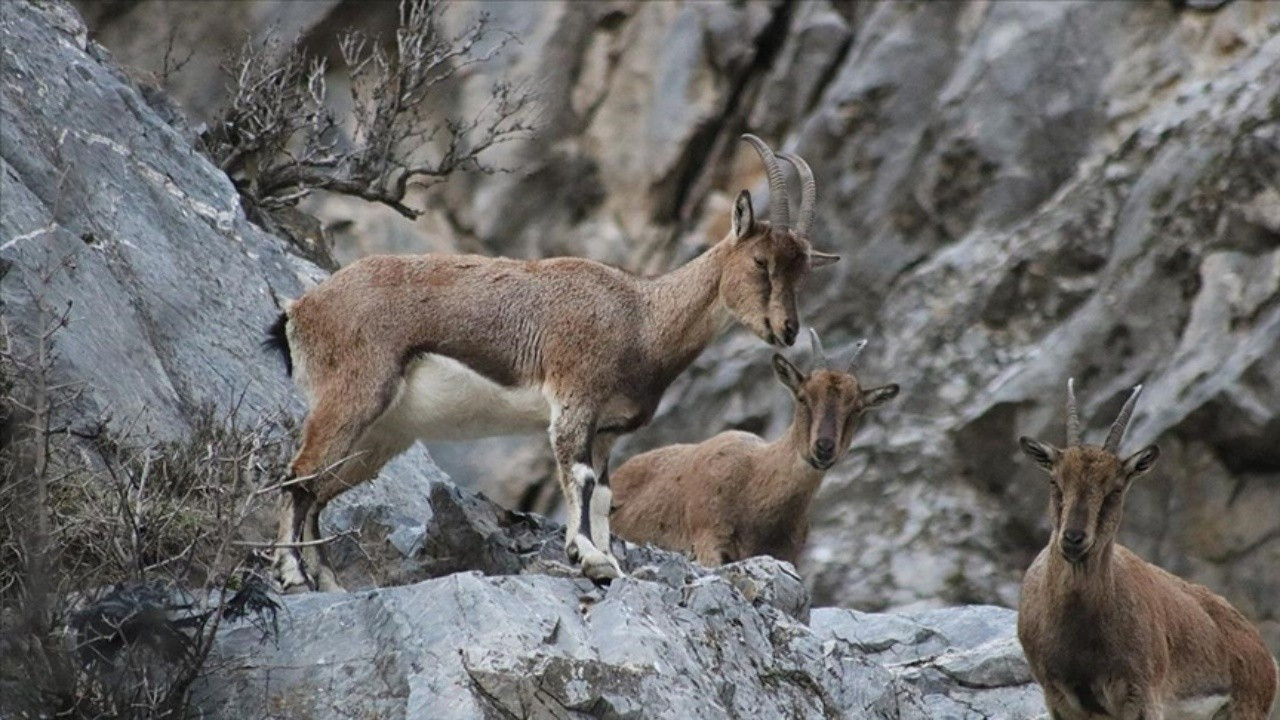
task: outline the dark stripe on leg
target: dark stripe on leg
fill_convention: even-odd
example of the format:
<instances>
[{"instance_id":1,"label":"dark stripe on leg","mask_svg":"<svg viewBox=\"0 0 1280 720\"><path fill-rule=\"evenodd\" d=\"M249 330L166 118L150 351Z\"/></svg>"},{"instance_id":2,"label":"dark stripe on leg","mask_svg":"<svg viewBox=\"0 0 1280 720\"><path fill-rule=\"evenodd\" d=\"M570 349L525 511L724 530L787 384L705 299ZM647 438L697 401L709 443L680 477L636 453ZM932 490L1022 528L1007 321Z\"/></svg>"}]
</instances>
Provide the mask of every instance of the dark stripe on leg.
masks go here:
<instances>
[{"instance_id":1,"label":"dark stripe on leg","mask_svg":"<svg viewBox=\"0 0 1280 720\"><path fill-rule=\"evenodd\" d=\"M591 539L591 498L594 490L595 482L595 478L588 478L583 484L581 493L580 512L580 521L578 531L579 535L589 540Z\"/></svg>"},{"instance_id":2,"label":"dark stripe on leg","mask_svg":"<svg viewBox=\"0 0 1280 720\"><path fill-rule=\"evenodd\" d=\"M308 512L313 501L314 497L309 491L293 488L288 489L292 497L292 514L291 519L292 533L291 542L298 543L304 541ZM287 549L294 557L307 584L312 590L316 589L316 582L313 572L307 565L300 548L295 546Z\"/></svg>"}]
</instances>

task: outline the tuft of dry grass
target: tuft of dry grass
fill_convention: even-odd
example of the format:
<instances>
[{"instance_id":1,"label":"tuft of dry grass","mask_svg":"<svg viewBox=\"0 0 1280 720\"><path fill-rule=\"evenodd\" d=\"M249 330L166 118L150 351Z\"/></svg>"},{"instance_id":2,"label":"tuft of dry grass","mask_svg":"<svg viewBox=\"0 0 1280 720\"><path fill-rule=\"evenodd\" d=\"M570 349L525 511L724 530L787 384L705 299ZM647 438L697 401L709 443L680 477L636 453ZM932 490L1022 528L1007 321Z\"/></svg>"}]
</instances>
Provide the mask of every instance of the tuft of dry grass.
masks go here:
<instances>
[{"instance_id":1,"label":"tuft of dry grass","mask_svg":"<svg viewBox=\"0 0 1280 720\"><path fill-rule=\"evenodd\" d=\"M204 407L183 440L158 442L104 420L93 431L74 430L66 418L74 415L83 384L54 380L57 332L69 323L69 308L51 296L52 281L69 263L49 261L42 268L20 268L38 316L37 328L20 337L0 318L0 484L0 716L19 718L182 718L190 714L188 687L210 669L207 656L223 618L255 617L268 637L274 629L275 602L269 596L258 559L237 547L259 505L259 490L283 477L287 457L288 423L270 416L242 423L238 409L226 412Z\"/></svg>"}]
</instances>

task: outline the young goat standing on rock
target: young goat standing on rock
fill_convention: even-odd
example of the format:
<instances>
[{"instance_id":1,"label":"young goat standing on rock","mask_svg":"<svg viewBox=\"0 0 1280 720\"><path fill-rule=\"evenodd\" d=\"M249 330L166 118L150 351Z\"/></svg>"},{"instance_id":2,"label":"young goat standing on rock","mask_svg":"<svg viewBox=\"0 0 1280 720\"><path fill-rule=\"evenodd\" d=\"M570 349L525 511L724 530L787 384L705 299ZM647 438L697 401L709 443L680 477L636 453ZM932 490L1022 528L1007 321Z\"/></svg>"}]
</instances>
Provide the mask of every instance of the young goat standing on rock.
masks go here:
<instances>
[{"instance_id":1,"label":"young goat standing on rock","mask_svg":"<svg viewBox=\"0 0 1280 720\"><path fill-rule=\"evenodd\" d=\"M1117 453L1141 387L1135 388L1101 448L1081 445L1073 382L1068 383L1067 446L1064 450L1024 436L1019 440L1023 451L1051 475L1051 541L1027 570L1022 590L1017 632L1035 678L1043 688L1052 719L1071 720L1103 717L1130 720L1170 720L1178 718L1266 720L1277 692L1277 667L1256 630L1231 604L1202 586L1187 582L1145 561L1115 542L1126 494L1133 479L1151 470L1160 452L1154 444L1121 461Z\"/></svg>"},{"instance_id":2,"label":"young goat standing on rock","mask_svg":"<svg viewBox=\"0 0 1280 720\"><path fill-rule=\"evenodd\" d=\"M810 330L816 368L806 375L781 355L773 355L774 372L795 396L795 416L787 434L770 444L753 434L737 431L724 432L698 445L673 445L641 454L622 465L614 475L614 524L619 535L634 542L649 542L667 549L691 553L700 564L713 567L763 553L795 564L809 536L809 505L827 471L847 452L861 414L894 398L900 390L896 384L864 390L852 371L853 361L867 341L858 344L845 372L829 367L816 332Z\"/></svg>"},{"instance_id":3,"label":"young goat standing on rock","mask_svg":"<svg viewBox=\"0 0 1280 720\"><path fill-rule=\"evenodd\" d=\"M814 250L807 235L814 214L815 188L810 168L798 157L783 155L798 170L804 185L797 225L791 229L785 183L777 156L757 137L746 135L766 166L770 188L770 222L756 221L748 192L736 197L730 234L702 255L667 275L646 279L600 263L574 258L527 261L466 255L372 256L349 265L290 305L275 326L271 342L285 354L310 405L280 516L276 572L284 588L338 589L319 537L319 513L333 497L376 476L382 466L419 439L454 440L548 431L567 508L566 551L593 580L617 577L621 570L610 552L608 455L616 438L649 422L665 389L734 318L771 345L792 345L798 331L797 292L810 270L839 259Z\"/></svg>"}]
</instances>

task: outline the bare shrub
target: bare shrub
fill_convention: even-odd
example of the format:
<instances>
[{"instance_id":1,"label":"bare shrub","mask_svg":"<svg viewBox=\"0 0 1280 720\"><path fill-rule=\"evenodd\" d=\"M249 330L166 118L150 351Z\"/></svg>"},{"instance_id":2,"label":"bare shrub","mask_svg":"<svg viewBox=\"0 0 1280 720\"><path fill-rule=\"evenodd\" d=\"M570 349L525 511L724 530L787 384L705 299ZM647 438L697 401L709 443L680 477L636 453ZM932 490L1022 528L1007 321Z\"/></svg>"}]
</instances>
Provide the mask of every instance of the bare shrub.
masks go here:
<instances>
[{"instance_id":1,"label":"bare shrub","mask_svg":"<svg viewBox=\"0 0 1280 720\"><path fill-rule=\"evenodd\" d=\"M0 327L0 419L5 419L7 441L0 449L0 716L26 718L61 717L178 718L188 716L190 684L210 670L206 661L222 618L255 615L270 628L276 608L253 562L247 563L237 545L261 487L281 476L287 456L280 424L269 417L242 425L237 414L204 409L185 440L158 443L125 430L73 431L64 418L84 386L53 380L57 332L69 322L69 307L50 298L51 280L71 263L64 259L37 270L22 270L37 313L37 327L20 343L7 323Z\"/></svg>"},{"instance_id":2,"label":"bare shrub","mask_svg":"<svg viewBox=\"0 0 1280 720\"><path fill-rule=\"evenodd\" d=\"M454 36L446 35L440 23L441 3L436 0L401 0L398 29L388 44L351 29L339 36L339 48L350 82L353 128L348 138L328 102L325 61L305 54L296 39L288 46L273 32L260 42L247 41L224 66L230 81L230 101L202 137L210 156L235 182L248 207L270 223L271 212L292 206L315 190L331 191L385 204L411 220L423 212L404 203L409 187L428 187L459 171L495 172L480 156L493 146L529 135L534 126L530 117L531 93L505 79L494 84L492 98L475 117L431 121L426 113L467 69L490 60L514 38L495 30L487 14ZM427 161L413 156L425 146L438 149L435 157Z\"/></svg>"}]
</instances>

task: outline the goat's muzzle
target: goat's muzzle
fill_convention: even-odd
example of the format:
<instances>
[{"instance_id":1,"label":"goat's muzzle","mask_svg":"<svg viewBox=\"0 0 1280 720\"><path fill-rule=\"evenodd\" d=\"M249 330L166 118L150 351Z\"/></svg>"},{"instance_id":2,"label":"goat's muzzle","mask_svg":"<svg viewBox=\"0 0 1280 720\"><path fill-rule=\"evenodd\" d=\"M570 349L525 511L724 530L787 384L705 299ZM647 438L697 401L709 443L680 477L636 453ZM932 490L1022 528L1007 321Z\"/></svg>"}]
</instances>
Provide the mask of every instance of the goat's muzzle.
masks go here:
<instances>
[{"instance_id":1,"label":"goat's muzzle","mask_svg":"<svg viewBox=\"0 0 1280 720\"><path fill-rule=\"evenodd\" d=\"M1085 532L1078 530L1063 530L1059 544L1063 557L1071 563L1079 563L1084 561L1088 553L1089 548Z\"/></svg>"},{"instance_id":2,"label":"goat's muzzle","mask_svg":"<svg viewBox=\"0 0 1280 720\"><path fill-rule=\"evenodd\" d=\"M794 342L798 330L793 330L789 321L785 324L788 325L780 335L774 328L770 319L766 317L764 320L764 333L760 335L769 345L778 347L785 346L791 346Z\"/></svg>"},{"instance_id":3,"label":"goat's muzzle","mask_svg":"<svg viewBox=\"0 0 1280 720\"><path fill-rule=\"evenodd\" d=\"M798 334L798 322L791 320L787 320L784 325L783 340L787 346L792 346L794 343Z\"/></svg>"},{"instance_id":4,"label":"goat's muzzle","mask_svg":"<svg viewBox=\"0 0 1280 720\"><path fill-rule=\"evenodd\" d=\"M835 442L828 438L820 438L814 442L814 444L807 459L810 465L816 469L825 471L834 465L836 458L836 447Z\"/></svg>"}]
</instances>

